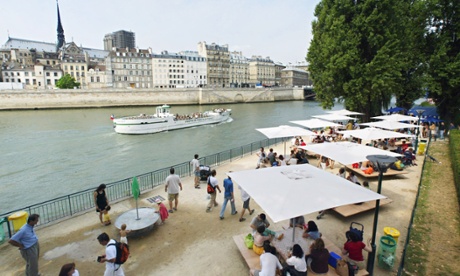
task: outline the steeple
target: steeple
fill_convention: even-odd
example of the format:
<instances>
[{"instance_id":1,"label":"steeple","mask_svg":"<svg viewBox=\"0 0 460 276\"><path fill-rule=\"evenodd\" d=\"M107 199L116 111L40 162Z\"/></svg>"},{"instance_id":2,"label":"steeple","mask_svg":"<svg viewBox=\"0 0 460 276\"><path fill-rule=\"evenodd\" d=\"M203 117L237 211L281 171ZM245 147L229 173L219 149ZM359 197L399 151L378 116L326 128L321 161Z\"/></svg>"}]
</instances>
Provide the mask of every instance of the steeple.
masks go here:
<instances>
[{"instance_id":1,"label":"steeple","mask_svg":"<svg viewBox=\"0 0 460 276\"><path fill-rule=\"evenodd\" d=\"M57 35L58 41L56 47L56 52L65 44L65 40L64 31L61 23L59 7L58 2L58 0L56 0L57 6L58 26L57 24Z\"/></svg>"}]
</instances>

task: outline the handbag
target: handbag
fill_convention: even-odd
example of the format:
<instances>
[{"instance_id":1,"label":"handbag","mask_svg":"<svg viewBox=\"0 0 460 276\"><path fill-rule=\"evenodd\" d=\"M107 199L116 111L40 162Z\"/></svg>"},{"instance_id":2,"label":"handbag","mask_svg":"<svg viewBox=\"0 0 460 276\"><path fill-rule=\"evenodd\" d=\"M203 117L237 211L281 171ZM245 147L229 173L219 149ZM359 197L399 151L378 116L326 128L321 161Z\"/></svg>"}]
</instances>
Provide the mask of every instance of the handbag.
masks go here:
<instances>
[{"instance_id":1,"label":"handbag","mask_svg":"<svg viewBox=\"0 0 460 276\"><path fill-rule=\"evenodd\" d=\"M348 276L349 274L348 265L346 261L342 259L337 261L337 264L335 269L337 274L341 276Z\"/></svg>"},{"instance_id":2,"label":"handbag","mask_svg":"<svg viewBox=\"0 0 460 276\"><path fill-rule=\"evenodd\" d=\"M244 239L244 242L246 246L248 249L252 249L253 247L254 240L252 234L248 234Z\"/></svg>"}]
</instances>

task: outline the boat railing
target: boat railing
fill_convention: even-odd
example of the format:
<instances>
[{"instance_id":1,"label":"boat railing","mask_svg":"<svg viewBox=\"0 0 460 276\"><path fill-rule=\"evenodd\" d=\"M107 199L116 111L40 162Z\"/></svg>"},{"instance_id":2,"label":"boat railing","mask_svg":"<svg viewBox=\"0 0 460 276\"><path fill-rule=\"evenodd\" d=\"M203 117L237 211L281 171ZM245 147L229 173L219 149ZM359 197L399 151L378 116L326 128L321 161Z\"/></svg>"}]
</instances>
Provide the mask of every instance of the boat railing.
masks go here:
<instances>
[{"instance_id":1,"label":"boat railing","mask_svg":"<svg viewBox=\"0 0 460 276\"><path fill-rule=\"evenodd\" d=\"M63 196L39 203L27 206L0 214L0 221L19 211L25 211L29 214L36 213L40 215L40 220L39 225L43 225L59 221L94 209L94 201L93 194L98 184L93 188ZM206 156L199 159L201 165L213 167L218 166L238 160L257 151L262 147L267 147L283 142L280 137L275 139L266 139ZM138 180L139 186L141 193L147 191L151 190L158 186L163 185L166 177L170 174L169 170L171 166L164 168L136 176ZM133 178L128 178L107 184L106 192L108 196L109 202L114 203L132 197L132 191L131 186ZM193 174L189 160L172 166L175 168L175 173L181 177L188 177ZM0 224L4 231L11 237L12 233L12 223L8 222Z\"/></svg>"}]
</instances>

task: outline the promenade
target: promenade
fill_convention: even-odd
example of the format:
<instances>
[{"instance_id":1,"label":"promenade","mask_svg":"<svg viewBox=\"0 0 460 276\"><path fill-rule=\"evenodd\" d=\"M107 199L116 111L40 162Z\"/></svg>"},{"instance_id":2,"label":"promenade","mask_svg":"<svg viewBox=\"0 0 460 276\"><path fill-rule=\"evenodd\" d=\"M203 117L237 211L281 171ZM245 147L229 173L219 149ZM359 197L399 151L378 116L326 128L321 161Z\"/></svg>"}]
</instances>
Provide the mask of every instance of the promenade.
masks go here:
<instances>
[{"instance_id":1,"label":"promenade","mask_svg":"<svg viewBox=\"0 0 460 276\"><path fill-rule=\"evenodd\" d=\"M126 275L202 275L248 275L248 269L232 239L233 235L250 233L249 225L251 218L264 211L251 199L251 206L257 211L251 216L245 213L246 221L242 222L238 221L242 205L240 194L235 182L236 204L238 214L234 216L230 215L230 205L227 208L224 221L219 219L219 213L224 193L217 195L218 206L209 213L205 212L207 202L206 183L202 182L201 189L194 189L192 177L182 178L183 190L180 194L179 211L172 213L164 225L154 227L153 231L134 237L128 237L131 255L127 263L123 265ZM101 226L96 211L91 212L36 229L40 244L40 272L44 275L57 275L62 265L69 262L74 262L81 275L103 275L106 266L96 262L97 256L104 253L105 248L99 244L96 238L101 232L107 232L111 238L119 239L118 232L114 226ZM406 175L384 178L382 189L382 194L392 199L393 203L381 207L376 242L377 248L385 226L397 228L401 233L398 244L394 270L399 264L416 195L424 157L417 156L419 166L408 167ZM305 215L306 220L315 220L321 232L341 249L345 240L345 233L352 221L364 224L364 237L366 241L371 236L374 211L368 211L345 219L331 210L321 220L316 220L316 214ZM0 246L0 271L2 275L24 275L25 263L17 249L6 243ZM216 168L220 187L227 171L236 171L254 169L258 158L254 154ZM135 208L134 198L112 204L111 216L113 223L122 212ZM151 191L143 193L139 200L139 207L156 207L156 204L150 204L146 199L158 195L167 198L164 187L160 186ZM288 226L288 220L270 226L276 231ZM389 272L376 267L374 271L375 275L389 275ZM372 179L370 186L375 192L377 188L377 179ZM282 153L284 148L283 143L274 147L276 152ZM334 170L327 170L336 173L340 167L337 163ZM313 166L318 162L314 159L309 159Z\"/></svg>"}]
</instances>

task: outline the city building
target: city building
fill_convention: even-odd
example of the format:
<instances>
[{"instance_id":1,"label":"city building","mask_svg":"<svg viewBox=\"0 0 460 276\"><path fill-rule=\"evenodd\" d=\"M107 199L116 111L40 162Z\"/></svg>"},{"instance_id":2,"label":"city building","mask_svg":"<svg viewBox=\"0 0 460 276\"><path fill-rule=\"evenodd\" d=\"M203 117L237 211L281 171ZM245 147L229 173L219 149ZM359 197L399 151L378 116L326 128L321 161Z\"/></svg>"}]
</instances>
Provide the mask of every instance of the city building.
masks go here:
<instances>
[{"instance_id":1,"label":"city building","mask_svg":"<svg viewBox=\"0 0 460 276\"><path fill-rule=\"evenodd\" d=\"M86 87L89 89L98 89L105 88L107 87L106 80L106 66L104 65L90 65L89 69L87 72L86 83Z\"/></svg>"},{"instance_id":2,"label":"city building","mask_svg":"<svg viewBox=\"0 0 460 276\"><path fill-rule=\"evenodd\" d=\"M218 45L214 43L209 45L204 42L198 42L198 51L199 55L205 57L207 61L207 83L209 87L229 87L230 85L229 77L230 61L230 54L228 49L228 45Z\"/></svg>"},{"instance_id":3,"label":"city building","mask_svg":"<svg viewBox=\"0 0 460 276\"><path fill-rule=\"evenodd\" d=\"M292 67L288 67L284 69L283 69L281 73L281 86L288 87L293 87L297 86L300 87L308 85L308 74L309 73L304 70Z\"/></svg>"},{"instance_id":4,"label":"city building","mask_svg":"<svg viewBox=\"0 0 460 276\"><path fill-rule=\"evenodd\" d=\"M104 42L104 50L109 51L113 48L126 48L126 47L130 48L134 48L136 47L135 38L135 34L136 33L123 30L122 30L111 33L105 35L103 40Z\"/></svg>"},{"instance_id":5,"label":"city building","mask_svg":"<svg viewBox=\"0 0 460 276\"><path fill-rule=\"evenodd\" d=\"M237 87L239 88L244 87L249 87L249 63L247 58L243 56L242 51L234 51L230 53L230 87Z\"/></svg>"},{"instance_id":6,"label":"city building","mask_svg":"<svg viewBox=\"0 0 460 276\"><path fill-rule=\"evenodd\" d=\"M282 70L286 68L287 67L283 64L279 62L276 62L274 63L275 67L275 86L280 86L281 84L281 82Z\"/></svg>"},{"instance_id":7,"label":"city building","mask_svg":"<svg viewBox=\"0 0 460 276\"><path fill-rule=\"evenodd\" d=\"M270 87L275 85L275 65L272 60L268 57L264 58L260 56L252 56L249 60L249 82L251 87L259 86Z\"/></svg>"}]
</instances>

